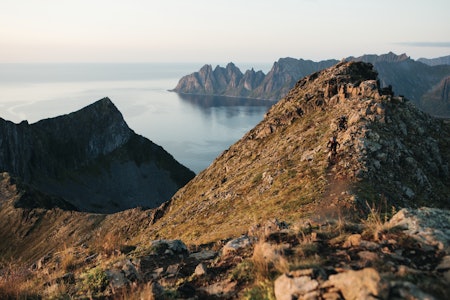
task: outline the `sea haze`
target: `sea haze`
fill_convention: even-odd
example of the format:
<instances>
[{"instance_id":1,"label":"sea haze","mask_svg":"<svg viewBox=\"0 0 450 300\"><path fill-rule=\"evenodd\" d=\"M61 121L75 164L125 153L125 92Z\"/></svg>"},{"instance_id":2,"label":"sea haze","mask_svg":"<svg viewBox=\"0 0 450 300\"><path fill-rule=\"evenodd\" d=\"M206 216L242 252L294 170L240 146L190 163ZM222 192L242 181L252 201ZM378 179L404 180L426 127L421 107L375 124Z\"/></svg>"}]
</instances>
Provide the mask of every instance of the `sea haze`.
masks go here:
<instances>
[{"instance_id":1,"label":"sea haze","mask_svg":"<svg viewBox=\"0 0 450 300\"><path fill-rule=\"evenodd\" d=\"M273 103L268 101L211 96L179 95L168 90L174 88L181 77L199 69L199 64L145 64L0 64L0 117L17 123L26 120L32 124L39 120L73 112L103 97L109 97L122 113L127 123L135 132L144 136L163 147L179 161L197 173L205 168L221 153L262 120L264 114ZM245 72L250 63L240 68Z\"/></svg>"}]
</instances>

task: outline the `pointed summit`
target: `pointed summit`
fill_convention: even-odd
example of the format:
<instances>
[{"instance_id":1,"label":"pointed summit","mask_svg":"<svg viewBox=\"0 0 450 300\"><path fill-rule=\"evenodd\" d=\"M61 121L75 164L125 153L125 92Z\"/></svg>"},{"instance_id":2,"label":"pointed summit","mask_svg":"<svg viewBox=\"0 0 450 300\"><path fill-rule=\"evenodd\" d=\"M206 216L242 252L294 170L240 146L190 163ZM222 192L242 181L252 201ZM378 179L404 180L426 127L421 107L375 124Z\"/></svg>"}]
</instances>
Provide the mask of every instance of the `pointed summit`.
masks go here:
<instances>
[{"instance_id":1,"label":"pointed summit","mask_svg":"<svg viewBox=\"0 0 450 300\"><path fill-rule=\"evenodd\" d=\"M206 242L243 233L254 223L262 223L267 219L280 217L288 221L304 216L313 216L317 218L335 218L338 214L349 212L354 216L363 216L371 204L399 207L422 205L448 207L450 192L448 163L450 159L450 126L418 110L401 97L395 97L389 89L380 89L377 80L377 75L371 64L362 62L342 62L328 69L315 73L300 80L284 99L275 104L266 115L264 120L216 159L210 167L201 173L177 193L166 207L166 212L154 229L160 236L181 238L198 243ZM331 136L336 136L340 146L334 159L330 161L327 144ZM345 126L338 126L341 115L346 117ZM178 226L168 228L163 225L169 221Z\"/></svg>"},{"instance_id":2,"label":"pointed summit","mask_svg":"<svg viewBox=\"0 0 450 300\"><path fill-rule=\"evenodd\" d=\"M129 128L120 112L109 98L104 98L75 112L53 118L42 120L31 125L25 122L15 124L0 119L0 172L8 172L29 187L33 194L51 197L48 202L32 203L28 201L19 201L24 207L39 207L43 203L45 208L57 207L83 211L109 213L135 207L156 207L170 198L175 192L195 175L192 171L181 165L161 147L139 135ZM58 200L53 201L52 197Z\"/></svg>"}]
</instances>

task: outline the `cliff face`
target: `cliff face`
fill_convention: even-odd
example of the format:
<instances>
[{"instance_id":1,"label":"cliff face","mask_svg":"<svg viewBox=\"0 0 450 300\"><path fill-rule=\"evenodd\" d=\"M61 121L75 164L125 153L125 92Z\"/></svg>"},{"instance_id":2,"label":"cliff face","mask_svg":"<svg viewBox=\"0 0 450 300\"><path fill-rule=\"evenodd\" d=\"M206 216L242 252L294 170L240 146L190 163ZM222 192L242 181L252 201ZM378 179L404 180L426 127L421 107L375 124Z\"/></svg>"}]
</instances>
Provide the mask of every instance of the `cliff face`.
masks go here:
<instances>
[{"instance_id":1,"label":"cliff face","mask_svg":"<svg viewBox=\"0 0 450 300\"><path fill-rule=\"evenodd\" d=\"M443 85L439 84L445 77L450 76L450 65L445 63L445 57L440 59L432 60L427 64L410 59L406 54L397 55L390 52L382 55L364 55L360 57L348 57L345 61L361 61L373 64L379 75L380 87L394 86L394 93L407 97L420 108L429 113L450 116L449 102L444 99L438 100L442 103L437 110L432 108L436 101L435 95L443 91L436 91ZM217 84L215 77L211 76L212 72L206 72L206 66L199 72L181 78L177 86L173 91L181 93L202 94L211 94L229 96L237 96L261 99L278 100L285 96L298 80L317 71L322 70L336 64L338 60L330 60L315 62L301 59L283 58L274 63L267 75L259 74L254 85L247 85L247 88L233 88L231 84ZM208 89L202 88L208 86Z\"/></svg>"},{"instance_id":2,"label":"cliff face","mask_svg":"<svg viewBox=\"0 0 450 300\"><path fill-rule=\"evenodd\" d=\"M20 179L23 183L49 195L61 198L78 210L97 212L114 212L137 206L156 207L168 199L182 186L193 177L194 173L175 161L172 156L150 141L134 133L126 124L121 114L107 97L74 113L50 119L43 120L31 125L25 122L17 124L4 120L0 120L0 170Z\"/></svg>"},{"instance_id":3,"label":"cliff face","mask_svg":"<svg viewBox=\"0 0 450 300\"><path fill-rule=\"evenodd\" d=\"M208 241L224 237L232 231L236 234L244 232L250 223L264 220L282 215L285 220L302 216L318 216L338 211L352 211L355 216L366 211L369 205L384 203L387 207L430 206L449 207L450 190L448 185L450 153L450 131L448 125L418 110L402 97L394 97L389 89L381 89L372 65L364 62L345 62L301 79L286 96L270 109L263 121L215 160L210 167L198 175L172 198L165 214L154 229L162 235L182 237L187 240ZM337 161L329 164L327 142L335 134L340 144ZM344 130L338 130L337 118L343 115L347 116L348 124ZM168 229L167 225L176 223L177 227ZM202 220L200 225L193 220Z\"/></svg>"}]
</instances>

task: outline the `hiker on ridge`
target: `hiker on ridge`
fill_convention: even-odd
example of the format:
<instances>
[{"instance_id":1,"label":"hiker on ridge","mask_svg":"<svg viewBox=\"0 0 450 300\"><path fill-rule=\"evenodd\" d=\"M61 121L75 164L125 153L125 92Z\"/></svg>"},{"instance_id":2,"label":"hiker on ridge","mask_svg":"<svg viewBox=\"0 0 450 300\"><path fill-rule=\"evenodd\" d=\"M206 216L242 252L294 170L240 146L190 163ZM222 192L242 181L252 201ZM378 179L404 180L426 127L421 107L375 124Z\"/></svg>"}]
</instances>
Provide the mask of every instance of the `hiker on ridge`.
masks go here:
<instances>
[{"instance_id":1,"label":"hiker on ridge","mask_svg":"<svg viewBox=\"0 0 450 300\"><path fill-rule=\"evenodd\" d=\"M340 146L339 141L338 143L337 138L335 135L331 137L327 144L327 148L331 149L330 150L330 154L332 155L336 155L337 154L337 150Z\"/></svg>"}]
</instances>

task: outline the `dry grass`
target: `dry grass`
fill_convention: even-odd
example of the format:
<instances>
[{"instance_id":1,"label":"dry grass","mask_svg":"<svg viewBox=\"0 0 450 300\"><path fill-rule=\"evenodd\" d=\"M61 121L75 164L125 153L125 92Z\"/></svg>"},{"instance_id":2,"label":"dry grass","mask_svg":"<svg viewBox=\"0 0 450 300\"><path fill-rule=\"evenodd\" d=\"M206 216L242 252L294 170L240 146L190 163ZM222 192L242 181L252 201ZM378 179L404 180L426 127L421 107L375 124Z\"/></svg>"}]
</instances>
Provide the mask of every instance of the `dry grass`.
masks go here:
<instances>
[{"instance_id":1,"label":"dry grass","mask_svg":"<svg viewBox=\"0 0 450 300\"><path fill-rule=\"evenodd\" d=\"M264 242L260 242L255 245L252 260L254 266L254 270L257 280L261 281L272 278L274 274L284 273L289 272L289 264L288 260L284 256L285 246L277 244L278 245L273 245Z\"/></svg>"},{"instance_id":2,"label":"dry grass","mask_svg":"<svg viewBox=\"0 0 450 300\"><path fill-rule=\"evenodd\" d=\"M39 297L33 291L31 279L31 273L28 268L23 265L19 263L13 263L9 262L0 264L0 299L38 299Z\"/></svg>"},{"instance_id":3,"label":"dry grass","mask_svg":"<svg viewBox=\"0 0 450 300\"><path fill-rule=\"evenodd\" d=\"M363 236L369 237L375 241L379 241L382 233L387 231L391 228L389 224L389 217L396 211L392 210L389 214L385 208L384 212L380 207L373 206L375 205L370 206L367 204L370 210L368 215L366 219L361 221L364 227Z\"/></svg>"},{"instance_id":4,"label":"dry grass","mask_svg":"<svg viewBox=\"0 0 450 300\"><path fill-rule=\"evenodd\" d=\"M155 289L155 287L152 282L147 283L139 285L132 285L132 286L128 288L122 289L121 290L116 292L113 297L114 300L156 300L158 296L157 297L157 292Z\"/></svg>"},{"instance_id":5,"label":"dry grass","mask_svg":"<svg viewBox=\"0 0 450 300\"><path fill-rule=\"evenodd\" d=\"M93 252L108 256L115 255L119 253L121 248L124 244L124 239L122 233L116 230L108 230L107 228L97 232L96 237L92 239L90 246Z\"/></svg>"},{"instance_id":6,"label":"dry grass","mask_svg":"<svg viewBox=\"0 0 450 300\"><path fill-rule=\"evenodd\" d=\"M61 253L60 251L60 265L62 269L66 272L70 272L74 270L76 268L77 264L77 259L75 253L75 249L73 248L68 248L66 245L65 248Z\"/></svg>"}]
</instances>

